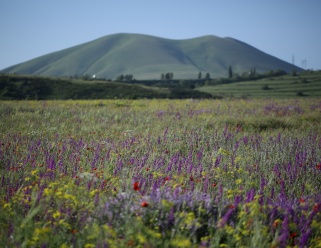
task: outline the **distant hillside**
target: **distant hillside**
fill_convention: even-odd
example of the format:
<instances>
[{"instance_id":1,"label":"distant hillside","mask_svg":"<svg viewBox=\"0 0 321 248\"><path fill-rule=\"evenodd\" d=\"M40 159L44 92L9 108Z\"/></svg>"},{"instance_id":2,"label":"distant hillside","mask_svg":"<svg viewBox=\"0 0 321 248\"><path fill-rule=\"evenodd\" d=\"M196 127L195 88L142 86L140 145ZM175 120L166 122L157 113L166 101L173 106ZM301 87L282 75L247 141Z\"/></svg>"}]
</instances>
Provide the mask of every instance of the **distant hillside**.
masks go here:
<instances>
[{"instance_id":1,"label":"distant hillside","mask_svg":"<svg viewBox=\"0 0 321 248\"><path fill-rule=\"evenodd\" d=\"M249 98L316 98L316 100L321 99L321 71L306 71L297 76L290 75L286 75L267 77L263 78L232 82L233 83L224 83L224 80L213 80L206 85L196 88L199 91L224 97Z\"/></svg>"},{"instance_id":2,"label":"distant hillside","mask_svg":"<svg viewBox=\"0 0 321 248\"><path fill-rule=\"evenodd\" d=\"M74 76L95 75L99 78L113 79L122 74L131 74L137 79L159 79L162 73L172 72L175 79L196 79L200 70L204 76L208 72L212 78L217 77L226 77L229 66L232 66L234 72L242 73L248 71L254 67L259 74L271 70L282 70L289 72L294 69L301 71L302 69L297 67L293 68L293 65L265 53L249 45L237 40L230 38L222 38L214 36L205 36L191 39L181 40L174 40L139 34L113 34L79 45L42 56L20 64L9 67L1 71L3 73L11 73L61 77L62 76Z\"/></svg>"}]
</instances>

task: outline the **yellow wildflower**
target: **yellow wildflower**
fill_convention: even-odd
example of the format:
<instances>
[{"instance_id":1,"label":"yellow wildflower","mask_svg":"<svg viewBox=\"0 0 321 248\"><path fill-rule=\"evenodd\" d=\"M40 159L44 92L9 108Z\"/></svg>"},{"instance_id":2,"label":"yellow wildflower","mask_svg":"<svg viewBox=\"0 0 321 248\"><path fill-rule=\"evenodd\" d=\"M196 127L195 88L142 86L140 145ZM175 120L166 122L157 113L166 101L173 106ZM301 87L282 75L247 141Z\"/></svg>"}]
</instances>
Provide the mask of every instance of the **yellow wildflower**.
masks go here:
<instances>
[{"instance_id":1,"label":"yellow wildflower","mask_svg":"<svg viewBox=\"0 0 321 248\"><path fill-rule=\"evenodd\" d=\"M201 237L201 241L206 242L210 240L210 236L203 236L205 237Z\"/></svg>"},{"instance_id":2,"label":"yellow wildflower","mask_svg":"<svg viewBox=\"0 0 321 248\"><path fill-rule=\"evenodd\" d=\"M76 197L73 195L71 195L67 193L65 193L63 197L68 200L70 200L76 202Z\"/></svg>"},{"instance_id":3,"label":"yellow wildflower","mask_svg":"<svg viewBox=\"0 0 321 248\"><path fill-rule=\"evenodd\" d=\"M91 198L92 197L96 195L96 193L100 190L96 189L94 191L93 189L90 193Z\"/></svg>"},{"instance_id":4,"label":"yellow wildflower","mask_svg":"<svg viewBox=\"0 0 321 248\"><path fill-rule=\"evenodd\" d=\"M146 241L146 237L144 236L140 233L137 235L137 239L139 240L139 243L145 243Z\"/></svg>"},{"instance_id":5,"label":"yellow wildflower","mask_svg":"<svg viewBox=\"0 0 321 248\"><path fill-rule=\"evenodd\" d=\"M234 228L229 225L226 225L224 229L225 229L228 234L232 234L234 232Z\"/></svg>"},{"instance_id":6,"label":"yellow wildflower","mask_svg":"<svg viewBox=\"0 0 321 248\"><path fill-rule=\"evenodd\" d=\"M11 204L9 203L5 203L3 206L4 209L8 208L9 210L11 208Z\"/></svg>"},{"instance_id":7,"label":"yellow wildflower","mask_svg":"<svg viewBox=\"0 0 321 248\"><path fill-rule=\"evenodd\" d=\"M241 231L241 234L244 236L248 236L250 233L250 231L246 229L245 229Z\"/></svg>"},{"instance_id":8,"label":"yellow wildflower","mask_svg":"<svg viewBox=\"0 0 321 248\"><path fill-rule=\"evenodd\" d=\"M235 181L237 185L241 184L242 183L242 179L238 179Z\"/></svg>"},{"instance_id":9,"label":"yellow wildflower","mask_svg":"<svg viewBox=\"0 0 321 248\"><path fill-rule=\"evenodd\" d=\"M240 163L238 162L242 161L242 157L238 156L235 158L235 163Z\"/></svg>"},{"instance_id":10,"label":"yellow wildflower","mask_svg":"<svg viewBox=\"0 0 321 248\"><path fill-rule=\"evenodd\" d=\"M55 196L59 196L58 197L62 195L62 192L61 191L57 191L55 194Z\"/></svg>"},{"instance_id":11,"label":"yellow wildflower","mask_svg":"<svg viewBox=\"0 0 321 248\"><path fill-rule=\"evenodd\" d=\"M161 200L162 205L166 208L171 208L173 205L173 203L168 201L164 199Z\"/></svg>"},{"instance_id":12,"label":"yellow wildflower","mask_svg":"<svg viewBox=\"0 0 321 248\"><path fill-rule=\"evenodd\" d=\"M220 148L218 152L218 153L226 156L230 155L230 154L227 150Z\"/></svg>"},{"instance_id":13,"label":"yellow wildflower","mask_svg":"<svg viewBox=\"0 0 321 248\"><path fill-rule=\"evenodd\" d=\"M46 196L50 196L52 194L52 190L48 188L45 188L44 191L44 195Z\"/></svg>"},{"instance_id":14,"label":"yellow wildflower","mask_svg":"<svg viewBox=\"0 0 321 248\"><path fill-rule=\"evenodd\" d=\"M242 237L238 234L234 234L233 236L234 238L237 242L241 241Z\"/></svg>"},{"instance_id":15,"label":"yellow wildflower","mask_svg":"<svg viewBox=\"0 0 321 248\"><path fill-rule=\"evenodd\" d=\"M53 218L56 219L60 217L61 215L61 214L58 210L54 213L53 214Z\"/></svg>"},{"instance_id":16,"label":"yellow wildflower","mask_svg":"<svg viewBox=\"0 0 321 248\"><path fill-rule=\"evenodd\" d=\"M84 247L87 248L94 248L96 246L93 244L88 243L87 245L86 243Z\"/></svg>"},{"instance_id":17,"label":"yellow wildflower","mask_svg":"<svg viewBox=\"0 0 321 248\"><path fill-rule=\"evenodd\" d=\"M105 232L106 234L107 232L107 235L112 237L116 237L116 233L113 228L105 224L105 225L102 226L102 227Z\"/></svg>"},{"instance_id":18,"label":"yellow wildflower","mask_svg":"<svg viewBox=\"0 0 321 248\"><path fill-rule=\"evenodd\" d=\"M64 219L61 219L61 221L60 219L58 223L60 223L58 224L65 227L69 229L71 228L69 224L67 222L66 223Z\"/></svg>"},{"instance_id":19,"label":"yellow wildflower","mask_svg":"<svg viewBox=\"0 0 321 248\"><path fill-rule=\"evenodd\" d=\"M162 234L158 232L152 230L148 230L148 234L154 238L159 239L162 237Z\"/></svg>"},{"instance_id":20,"label":"yellow wildflower","mask_svg":"<svg viewBox=\"0 0 321 248\"><path fill-rule=\"evenodd\" d=\"M178 237L180 238L176 238L171 241L171 245L175 247L184 248L192 247L191 246L192 244L190 240L186 238Z\"/></svg>"}]
</instances>

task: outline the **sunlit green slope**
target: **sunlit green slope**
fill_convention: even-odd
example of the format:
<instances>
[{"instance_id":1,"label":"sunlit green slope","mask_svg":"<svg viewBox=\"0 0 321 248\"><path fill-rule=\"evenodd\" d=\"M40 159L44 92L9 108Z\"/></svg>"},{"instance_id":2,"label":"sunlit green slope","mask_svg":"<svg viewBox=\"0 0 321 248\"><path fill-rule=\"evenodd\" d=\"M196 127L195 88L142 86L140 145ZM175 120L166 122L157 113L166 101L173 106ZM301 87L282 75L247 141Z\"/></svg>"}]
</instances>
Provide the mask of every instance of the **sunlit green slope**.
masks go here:
<instances>
[{"instance_id":1,"label":"sunlit green slope","mask_svg":"<svg viewBox=\"0 0 321 248\"><path fill-rule=\"evenodd\" d=\"M292 65L279 59L269 55L247 44L231 38L222 38L214 36L205 36L183 40L174 40L139 34L125 34L123 33L110 35L79 45L39 57L23 63L6 68L1 72L8 73L27 74L49 76L71 76L96 75L97 77L113 79L121 74L131 74L138 79L159 79L162 73L173 72L176 79L196 79L199 71L205 73L210 73L211 77L225 77L229 66L232 66L234 72L244 73L254 67L258 73L262 72L280 69L289 72L293 69Z\"/></svg>"}]
</instances>

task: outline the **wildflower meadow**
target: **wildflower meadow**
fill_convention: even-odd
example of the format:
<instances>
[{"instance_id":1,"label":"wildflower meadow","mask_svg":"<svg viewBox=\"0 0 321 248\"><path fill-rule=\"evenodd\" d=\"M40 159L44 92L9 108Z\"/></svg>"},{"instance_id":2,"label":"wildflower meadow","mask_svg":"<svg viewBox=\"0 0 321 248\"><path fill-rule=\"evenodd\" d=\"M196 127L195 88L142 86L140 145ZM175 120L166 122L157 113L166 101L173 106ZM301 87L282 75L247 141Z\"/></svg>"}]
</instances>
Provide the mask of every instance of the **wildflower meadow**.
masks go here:
<instances>
[{"instance_id":1,"label":"wildflower meadow","mask_svg":"<svg viewBox=\"0 0 321 248\"><path fill-rule=\"evenodd\" d=\"M143 247L147 248L158 247L321 247L321 100L300 98L300 100L119 100L63 101L0 101L0 247Z\"/></svg>"}]
</instances>

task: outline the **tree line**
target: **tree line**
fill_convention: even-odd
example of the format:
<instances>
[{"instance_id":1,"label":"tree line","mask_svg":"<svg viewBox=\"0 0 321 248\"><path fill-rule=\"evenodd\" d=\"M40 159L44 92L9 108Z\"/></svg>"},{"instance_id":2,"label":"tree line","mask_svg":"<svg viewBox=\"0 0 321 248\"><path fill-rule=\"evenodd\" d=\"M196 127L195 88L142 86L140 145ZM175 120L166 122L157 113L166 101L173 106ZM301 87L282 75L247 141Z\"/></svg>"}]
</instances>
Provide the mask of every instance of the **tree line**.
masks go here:
<instances>
[{"instance_id":1,"label":"tree line","mask_svg":"<svg viewBox=\"0 0 321 248\"><path fill-rule=\"evenodd\" d=\"M206 72L199 71L195 78L196 79L174 79L174 73L172 72L161 73L160 79L156 80L136 80L132 74L121 74L117 76L114 80L110 79L98 78L90 77L89 75L85 75L82 77L71 77L74 78L81 78L85 80L102 80L113 81L128 82L133 83L140 81L152 81L154 82L159 80L165 82L173 81L196 81L201 82L198 84L205 85L203 84L209 85L234 82L248 80L252 80L259 79L263 77L277 76L287 74L287 73L281 70L272 70L262 74L258 74L256 71L256 68L250 68L249 71L245 72L241 74L234 72L232 67L230 64L227 68L226 77L212 79L210 73Z\"/></svg>"}]
</instances>

